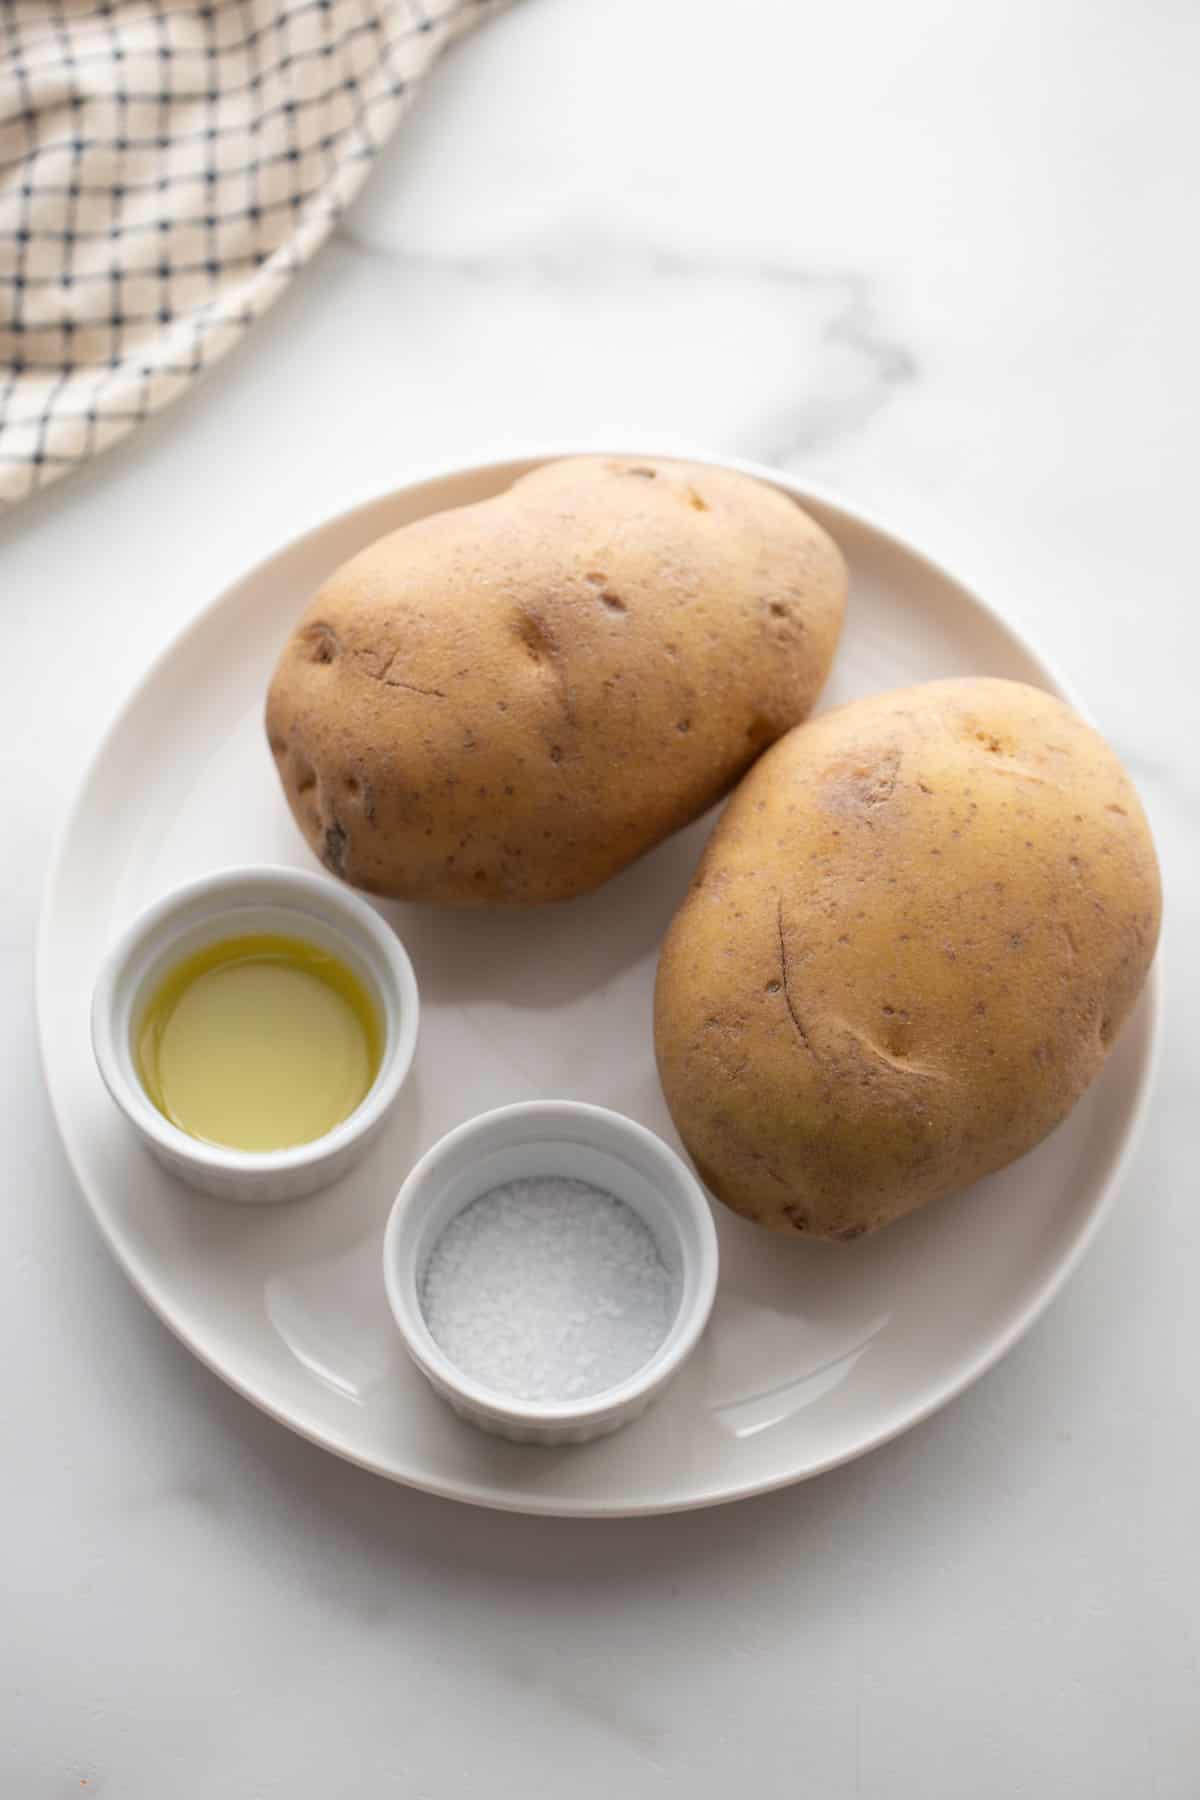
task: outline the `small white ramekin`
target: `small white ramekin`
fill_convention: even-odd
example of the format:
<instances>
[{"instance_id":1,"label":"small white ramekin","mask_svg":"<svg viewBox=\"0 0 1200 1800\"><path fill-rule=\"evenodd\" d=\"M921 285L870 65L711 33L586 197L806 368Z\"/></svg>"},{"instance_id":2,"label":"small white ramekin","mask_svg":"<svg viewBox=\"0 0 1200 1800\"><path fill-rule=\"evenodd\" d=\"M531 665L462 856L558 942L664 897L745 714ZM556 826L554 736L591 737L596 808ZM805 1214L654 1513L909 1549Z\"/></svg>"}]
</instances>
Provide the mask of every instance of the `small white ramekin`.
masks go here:
<instances>
[{"instance_id":1,"label":"small white ramekin","mask_svg":"<svg viewBox=\"0 0 1200 1800\"><path fill-rule=\"evenodd\" d=\"M269 1203L302 1197L337 1180L361 1158L380 1128L411 1066L419 1023L418 989L409 957L397 937L365 901L327 877L271 866L232 869L197 879L165 895L127 928L110 952L97 981L92 1004L92 1043L99 1070L112 1098L152 1154L171 1173L204 1193L238 1202ZM196 1140L170 1122L149 1099L136 1069L134 1040L142 1009L171 966L209 944L232 935L275 933L302 938L339 957L363 982L379 1009L384 1029L382 1061L372 1086L357 1109L328 1133L306 1144L272 1152L245 1152Z\"/></svg>"},{"instance_id":2,"label":"small white ramekin","mask_svg":"<svg viewBox=\"0 0 1200 1800\"><path fill-rule=\"evenodd\" d=\"M651 1132L621 1114L592 1105L560 1100L511 1105L476 1117L445 1136L415 1165L394 1203L384 1238L384 1278L389 1303L410 1355L428 1380L458 1414L482 1429L515 1442L548 1445L578 1444L610 1433L637 1417L678 1371L696 1345L706 1325L715 1295L718 1266L717 1238L709 1206L699 1183L677 1154ZM646 1364L617 1386L573 1402L524 1401L492 1390L459 1370L434 1340L423 1313L419 1291L433 1247L450 1220L480 1195L505 1182L545 1175L584 1180L629 1204L649 1228L678 1287L677 1313L662 1344Z\"/></svg>"}]
</instances>

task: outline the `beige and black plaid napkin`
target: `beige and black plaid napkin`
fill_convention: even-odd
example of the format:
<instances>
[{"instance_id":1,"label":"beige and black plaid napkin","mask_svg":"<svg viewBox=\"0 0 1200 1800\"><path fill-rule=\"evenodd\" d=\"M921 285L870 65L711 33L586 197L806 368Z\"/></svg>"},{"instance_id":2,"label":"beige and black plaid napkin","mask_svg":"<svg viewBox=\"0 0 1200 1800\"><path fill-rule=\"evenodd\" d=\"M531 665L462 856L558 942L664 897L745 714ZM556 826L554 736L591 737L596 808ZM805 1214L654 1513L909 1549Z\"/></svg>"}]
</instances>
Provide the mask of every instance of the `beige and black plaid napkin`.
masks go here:
<instances>
[{"instance_id":1,"label":"beige and black plaid napkin","mask_svg":"<svg viewBox=\"0 0 1200 1800\"><path fill-rule=\"evenodd\" d=\"M77 0L0 0L0 502L18 501L122 437L228 351L327 237L428 69L446 44L506 0Z\"/></svg>"}]
</instances>

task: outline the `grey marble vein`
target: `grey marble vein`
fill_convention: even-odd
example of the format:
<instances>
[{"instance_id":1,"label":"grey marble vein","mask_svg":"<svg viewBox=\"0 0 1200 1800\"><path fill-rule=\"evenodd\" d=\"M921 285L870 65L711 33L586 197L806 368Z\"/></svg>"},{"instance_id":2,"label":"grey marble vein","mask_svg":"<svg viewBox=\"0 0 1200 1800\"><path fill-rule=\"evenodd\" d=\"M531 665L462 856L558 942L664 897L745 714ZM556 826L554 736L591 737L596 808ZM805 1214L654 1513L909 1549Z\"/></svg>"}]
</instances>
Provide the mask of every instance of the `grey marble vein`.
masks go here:
<instances>
[{"instance_id":1,"label":"grey marble vein","mask_svg":"<svg viewBox=\"0 0 1200 1800\"><path fill-rule=\"evenodd\" d=\"M475 254L411 250L378 243L343 221L335 237L351 252L413 278L435 274L475 285L517 286L591 298L596 286L644 288L648 301L673 300L684 308L719 284L755 287L783 306L796 305L799 328L810 332L813 306L820 312L815 345L816 353L849 353L856 365L856 380L830 378L790 397L743 428L741 449L757 459L783 467L808 457L865 426L919 370L915 355L884 322L879 284L864 271L796 264L735 253L685 252L594 234L571 234L528 246Z\"/></svg>"}]
</instances>

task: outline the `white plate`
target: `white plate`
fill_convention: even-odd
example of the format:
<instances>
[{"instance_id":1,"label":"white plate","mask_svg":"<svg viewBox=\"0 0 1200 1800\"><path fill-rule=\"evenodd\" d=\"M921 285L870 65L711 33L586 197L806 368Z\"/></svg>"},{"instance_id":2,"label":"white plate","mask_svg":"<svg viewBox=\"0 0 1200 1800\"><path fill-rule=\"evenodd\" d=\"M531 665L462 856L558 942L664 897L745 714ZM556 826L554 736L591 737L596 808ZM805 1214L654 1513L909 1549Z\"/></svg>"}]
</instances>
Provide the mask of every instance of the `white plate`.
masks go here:
<instances>
[{"instance_id":1,"label":"white plate","mask_svg":"<svg viewBox=\"0 0 1200 1800\"><path fill-rule=\"evenodd\" d=\"M966 1193L849 1247L777 1240L717 1208L723 1270L708 1337L661 1402L617 1437L561 1451L508 1446L457 1420L408 1361L388 1311L379 1261L389 1203L415 1159L446 1130L481 1110L531 1098L572 1097L625 1111L677 1144L655 1076L650 999L658 942L686 887L711 819L676 837L592 897L528 915L459 914L385 905L415 962L424 1007L415 1069L386 1136L359 1170L325 1194L280 1208L243 1208L203 1198L177 1185L144 1154L104 1092L88 1044L88 1001L101 958L116 929L173 883L223 865L256 860L313 866L282 800L260 722L264 691L277 654L301 605L334 566L378 535L421 515L500 492L534 459L451 473L378 500L322 526L252 572L185 631L136 690L93 761L63 838L45 896L39 945L38 1002L46 1076L67 1151L102 1232L139 1292L199 1358L269 1414L332 1451L392 1478L461 1500L538 1513L622 1515L702 1506L766 1490L828 1469L894 1436L957 1394L1011 1346L1047 1303L1079 1258L1114 1190L1148 1086L1156 1011L1152 983L1096 1085L1063 1126L1031 1156ZM768 471L737 464L793 492L839 539L853 577L847 631L824 702L959 672L1008 676L1059 689L1043 663L960 583L869 521Z\"/></svg>"}]
</instances>

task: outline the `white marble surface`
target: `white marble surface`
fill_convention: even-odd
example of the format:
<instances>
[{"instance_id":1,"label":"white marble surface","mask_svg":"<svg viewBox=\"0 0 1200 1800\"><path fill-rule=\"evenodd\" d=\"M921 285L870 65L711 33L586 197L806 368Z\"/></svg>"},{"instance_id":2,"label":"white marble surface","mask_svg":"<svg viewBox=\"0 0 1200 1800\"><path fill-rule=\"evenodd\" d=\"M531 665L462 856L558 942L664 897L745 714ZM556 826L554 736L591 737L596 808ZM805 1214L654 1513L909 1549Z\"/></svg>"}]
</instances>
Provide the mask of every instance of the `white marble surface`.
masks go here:
<instances>
[{"instance_id":1,"label":"white marble surface","mask_svg":"<svg viewBox=\"0 0 1200 1800\"><path fill-rule=\"evenodd\" d=\"M805 0L527 0L457 51L432 80L336 242L225 367L127 446L13 516L1 539L0 745L6 817L0 960L6 1182L0 1325L8 1392L0 1518L0 1789L6 1800L365 1800L473 1800L484 1794L820 1796L820 1800L1194 1800L1200 1789L1200 1224L1194 1163L1200 979L1186 961L1186 922L1200 903L1196 767L1195 434L1200 398L1194 99L1200 13L1180 0L963 7L944 0L818 7ZM1015 1354L951 1409L874 1457L800 1489L711 1514L606 1527L525 1521L434 1503L337 1464L255 1413L191 1360L141 1305L96 1238L58 1150L33 1052L31 938L51 840L91 745L148 658L233 575L308 524L424 465L543 437L684 438L786 465L881 511L972 577L1071 677L1140 780L1160 841L1168 887L1169 1008L1164 1063L1149 1129L1115 1217L1063 1298Z\"/></svg>"}]
</instances>

